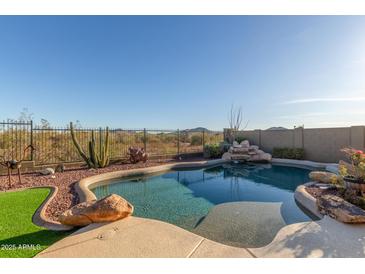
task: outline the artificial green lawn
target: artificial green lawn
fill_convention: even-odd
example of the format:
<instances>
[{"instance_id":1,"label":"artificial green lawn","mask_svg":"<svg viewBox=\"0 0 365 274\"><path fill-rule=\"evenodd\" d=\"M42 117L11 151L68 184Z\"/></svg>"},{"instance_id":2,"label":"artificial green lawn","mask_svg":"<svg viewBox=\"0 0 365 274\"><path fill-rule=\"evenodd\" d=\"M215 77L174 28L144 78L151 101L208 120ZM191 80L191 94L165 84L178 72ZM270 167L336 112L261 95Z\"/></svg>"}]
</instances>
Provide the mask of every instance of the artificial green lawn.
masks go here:
<instances>
[{"instance_id":1,"label":"artificial green lawn","mask_svg":"<svg viewBox=\"0 0 365 274\"><path fill-rule=\"evenodd\" d=\"M32 257L49 246L53 243L68 235L68 232L60 232L52 231L39 227L32 223L32 216L38 208L47 197L51 190L47 188L38 188L14 192L0 193L0 257L16 257L27 258Z\"/></svg>"}]
</instances>

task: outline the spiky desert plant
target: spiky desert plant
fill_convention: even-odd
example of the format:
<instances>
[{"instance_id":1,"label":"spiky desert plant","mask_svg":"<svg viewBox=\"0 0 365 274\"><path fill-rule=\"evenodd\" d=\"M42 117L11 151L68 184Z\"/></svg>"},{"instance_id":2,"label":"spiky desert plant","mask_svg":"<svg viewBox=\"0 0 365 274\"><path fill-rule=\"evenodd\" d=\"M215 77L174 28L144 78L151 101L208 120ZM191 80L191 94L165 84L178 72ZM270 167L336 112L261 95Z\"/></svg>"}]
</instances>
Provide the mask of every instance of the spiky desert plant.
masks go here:
<instances>
[{"instance_id":1,"label":"spiky desert plant","mask_svg":"<svg viewBox=\"0 0 365 274\"><path fill-rule=\"evenodd\" d=\"M109 129L107 126L105 136L105 140L101 148L101 153L100 157L99 164L100 167L104 167L108 166L110 162L109 149Z\"/></svg>"},{"instance_id":2,"label":"spiky desert plant","mask_svg":"<svg viewBox=\"0 0 365 274\"><path fill-rule=\"evenodd\" d=\"M86 154L80 145L75 133L73 124L74 123L70 122L70 127L71 135L73 143L75 146L78 152L83 159L86 163L89 168L93 168L93 165L90 159Z\"/></svg>"},{"instance_id":3,"label":"spiky desert plant","mask_svg":"<svg viewBox=\"0 0 365 274\"><path fill-rule=\"evenodd\" d=\"M78 139L77 139L73 125L71 121L70 126L72 140L78 152L85 162L89 168L103 168L109 165L110 160L109 153L109 129L107 126L106 130L105 139L100 151L101 156L97 153L96 148L95 132L91 130L91 139L88 144L88 149L89 155L86 155L86 154L79 143Z\"/></svg>"}]
</instances>

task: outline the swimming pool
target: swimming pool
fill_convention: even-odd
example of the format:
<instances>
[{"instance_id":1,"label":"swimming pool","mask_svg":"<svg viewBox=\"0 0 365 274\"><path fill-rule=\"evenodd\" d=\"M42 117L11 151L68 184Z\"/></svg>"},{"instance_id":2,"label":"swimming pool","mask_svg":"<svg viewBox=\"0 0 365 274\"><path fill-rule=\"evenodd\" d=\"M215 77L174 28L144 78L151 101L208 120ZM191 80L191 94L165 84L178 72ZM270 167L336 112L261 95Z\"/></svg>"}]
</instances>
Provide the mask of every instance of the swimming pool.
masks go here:
<instances>
[{"instance_id":1,"label":"swimming pool","mask_svg":"<svg viewBox=\"0 0 365 274\"><path fill-rule=\"evenodd\" d=\"M290 224L312 220L313 218L300 209L295 202L293 193L298 185L309 181L308 174L312 170L298 167L266 164L235 164L231 163L208 168L173 171L163 174L114 181L97 187L92 190L99 199L113 192L123 197L135 206L134 216L156 219L170 223L212 240L228 245L240 247L259 247L269 244L281 228Z\"/></svg>"}]
</instances>

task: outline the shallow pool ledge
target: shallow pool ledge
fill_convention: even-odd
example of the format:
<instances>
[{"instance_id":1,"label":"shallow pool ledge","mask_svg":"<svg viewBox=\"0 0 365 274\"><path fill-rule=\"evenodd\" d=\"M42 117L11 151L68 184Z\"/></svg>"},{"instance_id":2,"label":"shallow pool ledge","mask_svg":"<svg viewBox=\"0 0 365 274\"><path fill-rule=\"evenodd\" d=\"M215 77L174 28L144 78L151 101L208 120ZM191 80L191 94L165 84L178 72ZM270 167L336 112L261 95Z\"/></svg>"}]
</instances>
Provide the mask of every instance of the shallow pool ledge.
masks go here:
<instances>
[{"instance_id":1,"label":"shallow pool ledge","mask_svg":"<svg viewBox=\"0 0 365 274\"><path fill-rule=\"evenodd\" d=\"M76 184L75 189L81 202L85 202L92 201L97 199L94 193L89 189L100 185L102 182L125 177L141 176L178 169L189 168L202 168L218 165L229 162L231 161L227 160L217 159L217 160L196 161L192 162L184 162L168 164L150 167L127 170L116 171L93 176L83 179Z\"/></svg>"}]
</instances>

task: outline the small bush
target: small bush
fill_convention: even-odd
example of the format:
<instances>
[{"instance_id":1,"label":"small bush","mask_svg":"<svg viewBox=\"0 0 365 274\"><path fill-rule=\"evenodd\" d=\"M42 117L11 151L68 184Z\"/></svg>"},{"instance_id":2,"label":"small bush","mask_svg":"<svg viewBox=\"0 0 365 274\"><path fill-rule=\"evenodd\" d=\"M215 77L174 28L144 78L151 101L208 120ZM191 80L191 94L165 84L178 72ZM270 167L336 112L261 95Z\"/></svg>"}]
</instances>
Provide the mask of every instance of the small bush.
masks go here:
<instances>
[{"instance_id":1,"label":"small bush","mask_svg":"<svg viewBox=\"0 0 365 274\"><path fill-rule=\"evenodd\" d=\"M222 142L219 144L220 148L222 154L226 152L228 152L229 149L232 145L228 142Z\"/></svg>"},{"instance_id":2,"label":"small bush","mask_svg":"<svg viewBox=\"0 0 365 274\"><path fill-rule=\"evenodd\" d=\"M222 153L220 144L216 143L218 144L208 144L204 146L204 157L209 158L218 158L222 157L223 153Z\"/></svg>"},{"instance_id":3,"label":"small bush","mask_svg":"<svg viewBox=\"0 0 365 274\"><path fill-rule=\"evenodd\" d=\"M246 138L242 136L238 136L235 138L236 139L234 140L240 144L242 142L246 140Z\"/></svg>"},{"instance_id":4,"label":"small bush","mask_svg":"<svg viewBox=\"0 0 365 274\"><path fill-rule=\"evenodd\" d=\"M294 159L299 160L303 160L304 158L304 149L300 148L274 148L273 151L273 157L275 158Z\"/></svg>"},{"instance_id":5,"label":"small bush","mask_svg":"<svg viewBox=\"0 0 365 274\"><path fill-rule=\"evenodd\" d=\"M202 145L202 136L197 135L193 135L191 138L191 145L195 146L200 145Z\"/></svg>"}]
</instances>

